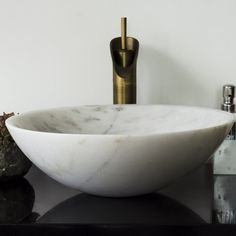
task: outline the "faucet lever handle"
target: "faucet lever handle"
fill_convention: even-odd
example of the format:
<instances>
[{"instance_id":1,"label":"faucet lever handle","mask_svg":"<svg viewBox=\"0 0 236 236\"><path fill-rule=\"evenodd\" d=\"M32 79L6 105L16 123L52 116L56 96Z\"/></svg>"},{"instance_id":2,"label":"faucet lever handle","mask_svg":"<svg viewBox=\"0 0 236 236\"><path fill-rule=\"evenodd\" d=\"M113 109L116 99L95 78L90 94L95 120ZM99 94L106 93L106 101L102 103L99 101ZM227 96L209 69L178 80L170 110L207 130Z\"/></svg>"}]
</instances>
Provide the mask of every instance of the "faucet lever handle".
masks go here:
<instances>
[{"instance_id":1,"label":"faucet lever handle","mask_svg":"<svg viewBox=\"0 0 236 236\"><path fill-rule=\"evenodd\" d=\"M121 20L121 49L126 50L127 48L127 19L126 17L122 17Z\"/></svg>"}]
</instances>

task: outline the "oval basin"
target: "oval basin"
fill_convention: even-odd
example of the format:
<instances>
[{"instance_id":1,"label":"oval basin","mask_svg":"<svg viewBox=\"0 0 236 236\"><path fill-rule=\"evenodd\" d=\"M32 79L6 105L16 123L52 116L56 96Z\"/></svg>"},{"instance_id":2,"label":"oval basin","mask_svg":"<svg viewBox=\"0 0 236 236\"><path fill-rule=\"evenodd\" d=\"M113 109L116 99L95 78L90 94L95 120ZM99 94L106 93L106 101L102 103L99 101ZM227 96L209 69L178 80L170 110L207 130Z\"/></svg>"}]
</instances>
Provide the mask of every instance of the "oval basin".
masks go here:
<instances>
[{"instance_id":1,"label":"oval basin","mask_svg":"<svg viewBox=\"0 0 236 236\"><path fill-rule=\"evenodd\" d=\"M182 106L154 105L98 105L94 106L84 106L60 108L29 112L7 119L6 124L12 136L20 148L31 161L43 171L54 179L68 186L78 189L83 192L101 196L122 197L146 194L157 190L174 181L207 161L224 139L229 131L233 124L233 115L229 113L212 109Z\"/></svg>"}]
</instances>

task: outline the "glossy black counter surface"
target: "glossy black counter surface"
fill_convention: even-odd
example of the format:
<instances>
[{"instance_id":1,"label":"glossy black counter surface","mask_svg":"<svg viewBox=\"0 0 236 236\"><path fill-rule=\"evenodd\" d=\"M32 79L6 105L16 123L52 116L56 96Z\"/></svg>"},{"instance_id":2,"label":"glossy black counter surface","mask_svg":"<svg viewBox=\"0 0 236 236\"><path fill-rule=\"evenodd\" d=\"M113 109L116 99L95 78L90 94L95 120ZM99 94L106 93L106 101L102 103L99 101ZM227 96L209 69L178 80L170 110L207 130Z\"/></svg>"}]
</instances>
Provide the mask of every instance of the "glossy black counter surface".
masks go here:
<instances>
[{"instance_id":1,"label":"glossy black counter surface","mask_svg":"<svg viewBox=\"0 0 236 236\"><path fill-rule=\"evenodd\" d=\"M116 236L139 236L158 235L167 236L171 235L178 236L204 236L208 235L215 236L221 236L223 235L232 236L236 235L236 225L217 225L181 226L141 225L90 225L68 224L35 224L33 225L1 225L0 228L1 235L8 236L16 235L35 236L39 235L42 236L46 235L69 236L73 235L88 236L93 236L95 235L100 236L105 236L109 235Z\"/></svg>"},{"instance_id":2,"label":"glossy black counter surface","mask_svg":"<svg viewBox=\"0 0 236 236\"><path fill-rule=\"evenodd\" d=\"M113 224L122 225L126 224L133 225L143 224L158 225L183 225L205 224L204 220L191 210L168 197L155 193L137 197L117 199L119 198L105 198L93 196L85 194L79 194L59 204L48 212L37 221L39 223L52 223L93 224L93 225L100 224Z\"/></svg>"},{"instance_id":3,"label":"glossy black counter surface","mask_svg":"<svg viewBox=\"0 0 236 236\"><path fill-rule=\"evenodd\" d=\"M105 198L88 195L62 185L51 179L34 166L30 171L25 178L16 182L8 182L0 186L0 233L8 233L10 229L17 231L26 228L29 232L34 229L40 232L39 228L42 230L64 230L68 232L75 230L91 232L96 229L96 232L123 232L124 229L130 232L156 231L177 230L182 229L189 232L193 229L199 230L206 229L205 225L210 222L212 192L211 171L206 166L197 170L171 186L159 192L137 197L129 198Z\"/></svg>"}]
</instances>

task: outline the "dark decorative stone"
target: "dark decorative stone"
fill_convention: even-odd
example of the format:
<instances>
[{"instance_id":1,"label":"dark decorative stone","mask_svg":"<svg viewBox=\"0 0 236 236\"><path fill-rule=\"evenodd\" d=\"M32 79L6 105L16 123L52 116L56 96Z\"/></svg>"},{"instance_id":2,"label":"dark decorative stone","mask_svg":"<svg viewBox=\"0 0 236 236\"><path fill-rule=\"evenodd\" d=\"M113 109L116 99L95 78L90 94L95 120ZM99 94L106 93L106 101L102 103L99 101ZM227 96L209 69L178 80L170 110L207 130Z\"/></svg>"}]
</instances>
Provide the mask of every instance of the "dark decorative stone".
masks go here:
<instances>
[{"instance_id":1,"label":"dark decorative stone","mask_svg":"<svg viewBox=\"0 0 236 236\"><path fill-rule=\"evenodd\" d=\"M15 179L23 176L27 173L31 166L31 162L30 161L23 153L19 148L11 136L5 124L6 119L7 119L12 116L14 116L14 113L2 113L4 114L0 116L0 182Z\"/></svg>"},{"instance_id":2,"label":"dark decorative stone","mask_svg":"<svg viewBox=\"0 0 236 236\"><path fill-rule=\"evenodd\" d=\"M35 198L35 193L33 188L27 180L23 178L18 179L14 181L2 182L0 184L0 223L16 223L23 222L27 221L25 219L29 218L33 214L32 211L33 206Z\"/></svg>"},{"instance_id":3,"label":"dark decorative stone","mask_svg":"<svg viewBox=\"0 0 236 236\"><path fill-rule=\"evenodd\" d=\"M0 182L15 179L23 176L27 173L30 168L32 164L30 161L19 148L16 144L15 142L8 144L8 150L4 151L0 150Z\"/></svg>"}]
</instances>

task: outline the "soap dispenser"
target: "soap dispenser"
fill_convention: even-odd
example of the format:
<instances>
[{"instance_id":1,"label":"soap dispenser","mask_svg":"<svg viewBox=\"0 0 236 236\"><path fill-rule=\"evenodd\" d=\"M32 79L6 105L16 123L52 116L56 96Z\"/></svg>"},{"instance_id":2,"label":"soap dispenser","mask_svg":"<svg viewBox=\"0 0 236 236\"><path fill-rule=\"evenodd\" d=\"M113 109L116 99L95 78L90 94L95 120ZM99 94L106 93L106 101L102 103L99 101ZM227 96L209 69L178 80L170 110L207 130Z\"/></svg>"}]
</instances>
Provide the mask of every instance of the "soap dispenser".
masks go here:
<instances>
[{"instance_id":1,"label":"soap dispenser","mask_svg":"<svg viewBox=\"0 0 236 236\"><path fill-rule=\"evenodd\" d=\"M235 127L235 123L227 136L225 140L215 153L214 160L214 174L221 175L232 175L236 174L236 154ZM221 109L228 112L233 113L235 113L234 94L235 96L235 86L233 85L224 85L223 88L223 104L221 105Z\"/></svg>"},{"instance_id":2,"label":"soap dispenser","mask_svg":"<svg viewBox=\"0 0 236 236\"><path fill-rule=\"evenodd\" d=\"M213 221L214 223L229 224L236 224L236 147L235 122L232 128L226 138L221 145L217 150L214 155L213 163L214 183L214 192ZM223 103L221 109L227 112L235 113L235 106L234 102L235 90L235 86L228 84L223 86Z\"/></svg>"}]
</instances>

